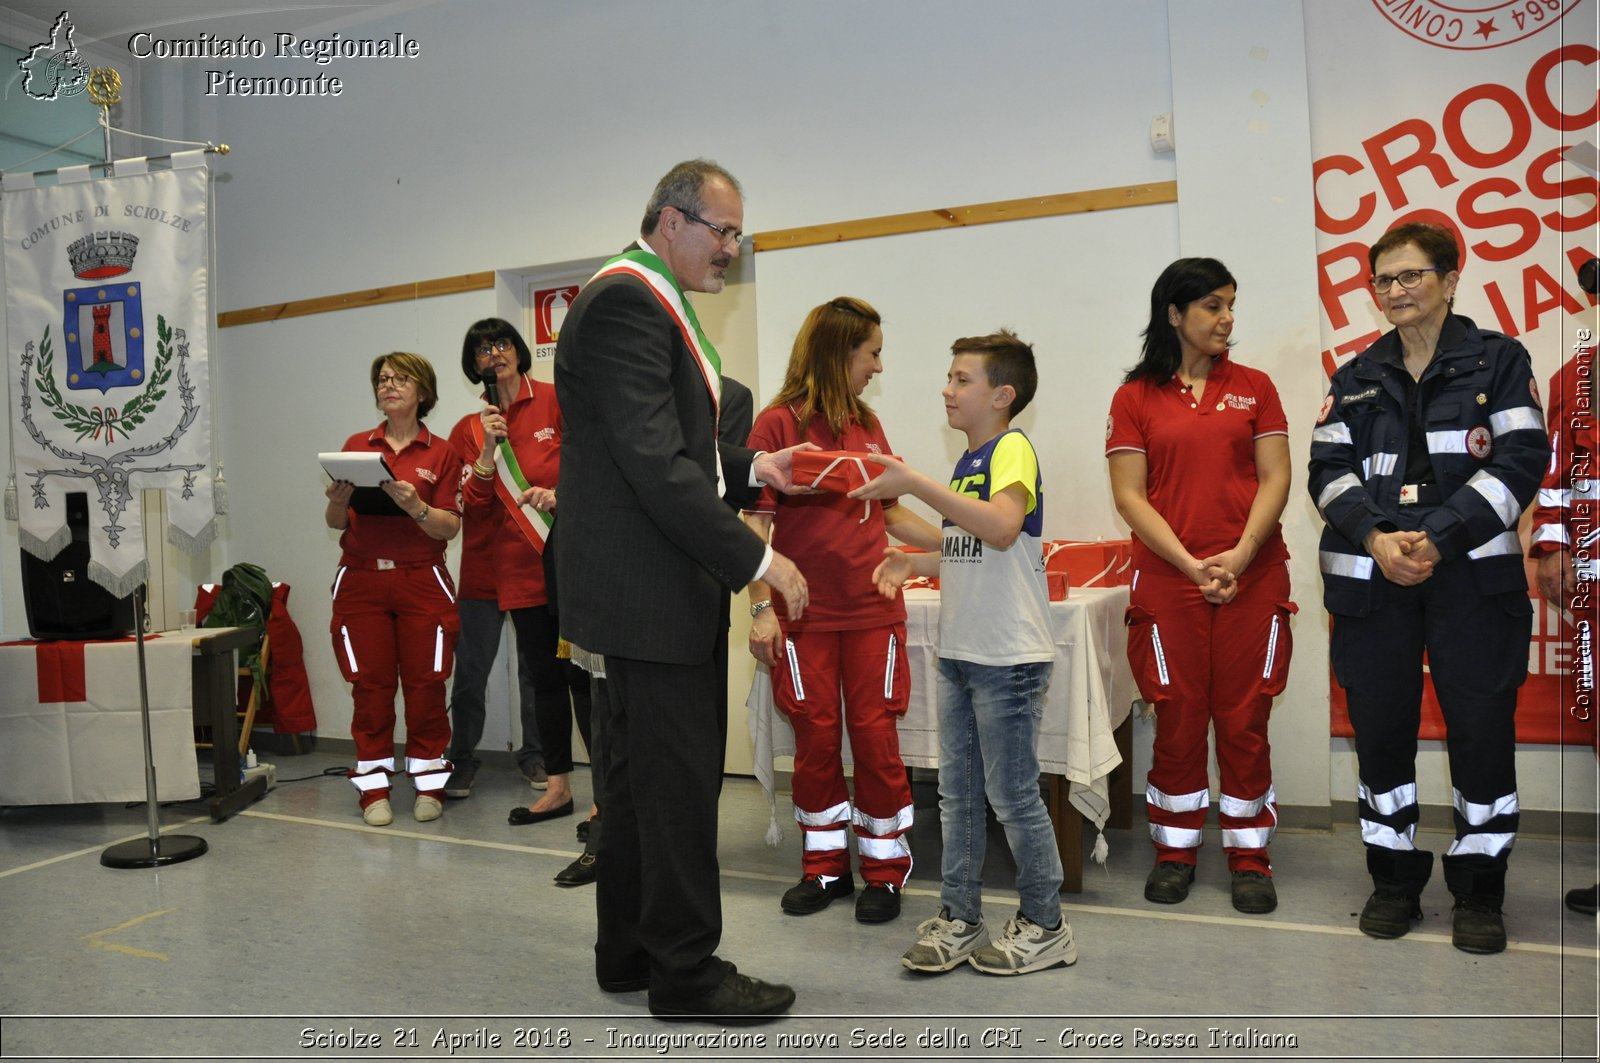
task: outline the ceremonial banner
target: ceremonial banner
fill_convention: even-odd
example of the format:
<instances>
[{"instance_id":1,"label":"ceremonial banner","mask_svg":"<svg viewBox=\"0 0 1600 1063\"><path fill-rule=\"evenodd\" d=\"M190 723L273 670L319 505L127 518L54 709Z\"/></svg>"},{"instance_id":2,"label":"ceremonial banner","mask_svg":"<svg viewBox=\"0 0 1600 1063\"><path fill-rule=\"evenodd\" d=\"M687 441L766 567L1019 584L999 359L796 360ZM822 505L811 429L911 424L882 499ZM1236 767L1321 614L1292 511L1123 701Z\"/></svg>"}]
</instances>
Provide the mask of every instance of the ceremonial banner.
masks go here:
<instances>
[{"instance_id":1,"label":"ceremonial banner","mask_svg":"<svg viewBox=\"0 0 1600 1063\"><path fill-rule=\"evenodd\" d=\"M1304 3L1308 64L1322 330L1320 364L1327 376L1389 329L1368 284L1367 247L1400 222L1428 221L1452 229L1462 250L1455 310L1484 327L1518 339L1530 352L1539 389L1572 353L1581 329L1593 327L1594 300L1578 286L1577 271L1597 253L1596 125L1600 118L1596 0L1350 0ZM1584 743L1594 740L1594 721L1564 714L1561 690L1570 662L1557 614L1536 596L1529 679L1520 694L1516 728L1521 741ZM1430 684L1425 688L1423 737L1441 738L1444 728ZM1334 735L1350 735L1342 691L1331 679Z\"/></svg>"},{"instance_id":2,"label":"ceremonial banner","mask_svg":"<svg viewBox=\"0 0 1600 1063\"><path fill-rule=\"evenodd\" d=\"M19 536L23 549L48 561L70 541L63 496L79 490L89 494L90 578L120 598L148 577L140 490L166 488L170 541L190 554L204 549L214 537L207 344L209 312L208 174L202 151L174 155L172 171L125 173L88 181L86 168L62 172L59 185L37 188L8 174L0 198L0 229L4 235L12 437L19 496Z\"/></svg>"}]
</instances>

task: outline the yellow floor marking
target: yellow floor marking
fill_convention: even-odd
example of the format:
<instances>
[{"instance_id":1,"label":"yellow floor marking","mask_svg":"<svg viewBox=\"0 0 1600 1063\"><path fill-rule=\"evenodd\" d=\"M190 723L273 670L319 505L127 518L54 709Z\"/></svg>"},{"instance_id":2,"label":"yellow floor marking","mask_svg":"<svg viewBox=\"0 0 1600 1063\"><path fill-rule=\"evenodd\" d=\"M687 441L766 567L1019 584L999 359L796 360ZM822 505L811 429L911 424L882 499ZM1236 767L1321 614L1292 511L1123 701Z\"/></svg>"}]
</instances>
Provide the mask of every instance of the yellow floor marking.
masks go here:
<instances>
[{"instance_id":1,"label":"yellow floor marking","mask_svg":"<svg viewBox=\"0 0 1600 1063\"><path fill-rule=\"evenodd\" d=\"M115 926L86 935L85 939L91 946L141 958L155 959L164 962L168 962L168 955L103 940L107 936L138 925L150 919L167 914L175 910L170 908L152 912L133 918Z\"/></svg>"}]
</instances>

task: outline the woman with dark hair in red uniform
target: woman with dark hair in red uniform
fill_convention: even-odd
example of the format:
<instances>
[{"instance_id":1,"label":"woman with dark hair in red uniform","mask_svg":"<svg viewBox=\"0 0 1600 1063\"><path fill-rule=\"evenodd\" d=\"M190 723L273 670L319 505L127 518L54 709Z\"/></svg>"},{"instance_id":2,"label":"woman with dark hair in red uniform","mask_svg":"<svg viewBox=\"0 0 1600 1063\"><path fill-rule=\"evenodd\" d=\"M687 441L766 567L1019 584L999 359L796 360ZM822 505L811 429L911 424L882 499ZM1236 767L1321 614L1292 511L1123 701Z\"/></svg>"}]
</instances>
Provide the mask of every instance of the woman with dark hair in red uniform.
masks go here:
<instances>
[{"instance_id":1,"label":"woman with dark hair in red uniform","mask_svg":"<svg viewBox=\"0 0 1600 1063\"><path fill-rule=\"evenodd\" d=\"M1141 357L1113 396L1105 449L1114 503L1133 534L1133 576L1127 613L1128 657L1143 698L1154 706L1157 726L1145 796L1156 859L1143 893L1152 903L1177 904L1189 894L1210 802L1207 757L1208 729L1214 731L1219 776L1219 818L1235 910L1260 915L1278 905L1268 848L1277 818L1267 726L1273 699L1284 688L1291 652L1288 558L1279 523L1292 479L1286 421L1275 387L1266 374L1232 361L1229 351L1237 284L1224 265L1212 258L1183 258L1167 266L1153 286Z\"/></svg>"},{"instance_id":2,"label":"woman with dark hair in red uniform","mask_svg":"<svg viewBox=\"0 0 1600 1063\"><path fill-rule=\"evenodd\" d=\"M403 687L405 699L405 768L416 794L413 817L420 822L439 818L450 765L444 756L451 737L443 686L450 673L458 624L454 585L444 563L445 544L459 532L463 463L445 438L433 435L421 420L437 401L436 376L430 364L419 355L397 352L377 357L369 370L377 405L386 418L377 428L350 436L342 450L381 452L394 478L380 488L397 509L389 513L358 513L351 505L354 485L336 480L327 487L326 525L341 532L341 562L333 584L332 641L340 671L353 686L352 734L358 759L350 777L359 792L364 822L378 827L391 824L390 777L394 772L395 694Z\"/></svg>"}]
</instances>

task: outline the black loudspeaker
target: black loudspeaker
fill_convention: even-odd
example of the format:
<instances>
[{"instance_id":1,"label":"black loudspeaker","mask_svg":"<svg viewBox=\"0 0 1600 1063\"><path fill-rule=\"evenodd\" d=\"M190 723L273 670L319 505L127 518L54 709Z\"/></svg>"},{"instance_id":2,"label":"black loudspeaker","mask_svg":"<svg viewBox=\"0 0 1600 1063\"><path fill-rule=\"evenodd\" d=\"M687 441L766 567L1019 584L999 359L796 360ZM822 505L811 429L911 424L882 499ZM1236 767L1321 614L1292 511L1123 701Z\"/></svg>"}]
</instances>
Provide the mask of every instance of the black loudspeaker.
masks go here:
<instances>
[{"instance_id":1,"label":"black loudspeaker","mask_svg":"<svg viewBox=\"0 0 1600 1063\"><path fill-rule=\"evenodd\" d=\"M133 595L118 599L89 579L89 509L87 493L75 492L64 495L71 540L53 560L43 561L24 550L22 554L22 576L27 622L31 637L40 640L85 640L118 638L134 633Z\"/></svg>"}]
</instances>

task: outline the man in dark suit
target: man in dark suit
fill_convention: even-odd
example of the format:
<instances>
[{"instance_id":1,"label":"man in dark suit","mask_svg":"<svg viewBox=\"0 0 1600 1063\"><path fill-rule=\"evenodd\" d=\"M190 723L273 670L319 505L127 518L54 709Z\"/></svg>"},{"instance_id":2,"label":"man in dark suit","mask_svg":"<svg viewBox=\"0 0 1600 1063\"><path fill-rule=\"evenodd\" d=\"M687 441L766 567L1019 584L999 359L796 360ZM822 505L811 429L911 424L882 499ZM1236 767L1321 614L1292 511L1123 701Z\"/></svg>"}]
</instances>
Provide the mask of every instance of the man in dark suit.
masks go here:
<instances>
[{"instance_id":1,"label":"man in dark suit","mask_svg":"<svg viewBox=\"0 0 1600 1063\"><path fill-rule=\"evenodd\" d=\"M716 823L724 750L715 645L725 626L724 596L759 575L803 610L808 592L797 568L747 529L720 496L752 499L757 480L790 491L790 452L759 453L717 441L721 361L701 331L684 291L720 292L726 268L738 253L744 207L736 180L712 162L683 162L662 178L648 204L637 245L604 267L572 303L558 341L554 376L565 423L559 487L563 544L556 561L563 630L570 641L606 658L608 769L600 802L605 818L597 893L596 979L607 992L649 990L649 1009L662 1018L759 1017L782 1013L795 1000L792 989L742 975L714 954L722 933Z\"/></svg>"}]
</instances>

